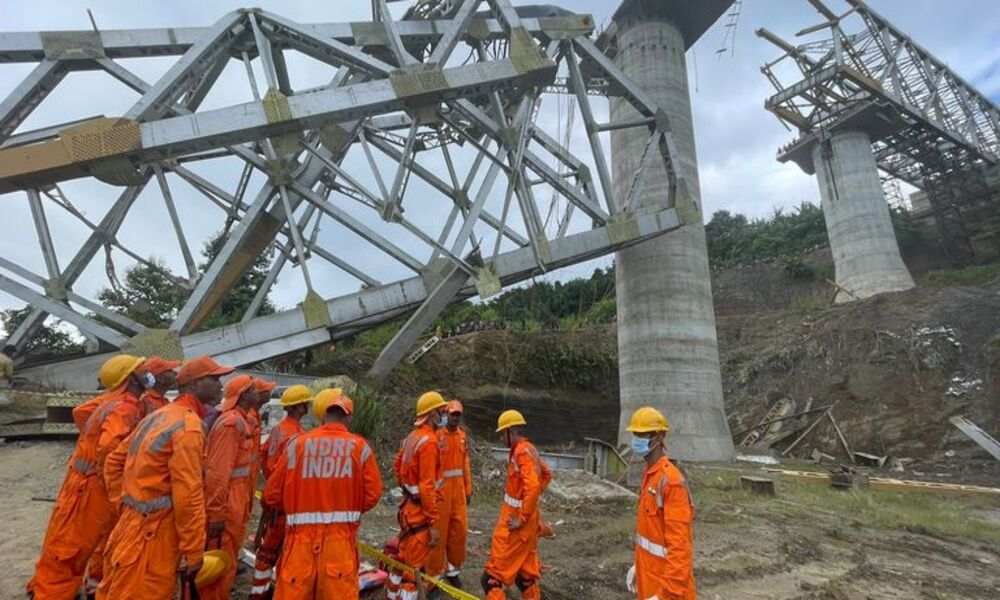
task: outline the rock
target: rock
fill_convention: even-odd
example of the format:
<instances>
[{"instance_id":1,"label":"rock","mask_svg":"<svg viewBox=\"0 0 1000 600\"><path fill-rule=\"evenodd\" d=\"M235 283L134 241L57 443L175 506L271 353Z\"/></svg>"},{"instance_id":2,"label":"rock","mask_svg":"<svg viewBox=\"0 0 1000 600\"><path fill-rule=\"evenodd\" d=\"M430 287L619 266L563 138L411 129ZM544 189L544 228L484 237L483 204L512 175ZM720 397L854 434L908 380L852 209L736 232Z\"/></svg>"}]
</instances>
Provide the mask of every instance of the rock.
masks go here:
<instances>
[{"instance_id":1,"label":"rock","mask_svg":"<svg viewBox=\"0 0 1000 600\"><path fill-rule=\"evenodd\" d=\"M398 505L402 501L403 495L402 489L398 487L394 487L384 494L382 498L382 502L387 505Z\"/></svg>"},{"instance_id":2,"label":"rock","mask_svg":"<svg viewBox=\"0 0 1000 600\"><path fill-rule=\"evenodd\" d=\"M613 501L630 500L636 498L636 494L617 484L601 479L594 475L581 470L553 471L553 478L545 494L566 502L593 501Z\"/></svg>"}]
</instances>

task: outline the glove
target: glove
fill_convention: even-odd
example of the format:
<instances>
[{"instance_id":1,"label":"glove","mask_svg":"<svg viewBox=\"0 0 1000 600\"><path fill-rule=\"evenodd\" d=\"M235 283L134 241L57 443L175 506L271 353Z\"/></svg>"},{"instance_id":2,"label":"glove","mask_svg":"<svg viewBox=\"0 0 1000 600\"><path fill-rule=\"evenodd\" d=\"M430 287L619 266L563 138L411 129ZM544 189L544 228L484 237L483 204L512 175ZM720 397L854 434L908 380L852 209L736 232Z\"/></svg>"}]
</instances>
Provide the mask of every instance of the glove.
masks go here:
<instances>
[{"instance_id":1,"label":"glove","mask_svg":"<svg viewBox=\"0 0 1000 600\"><path fill-rule=\"evenodd\" d=\"M626 586L629 592L636 593L635 578L636 578L635 565L633 564L627 572L626 577Z\"/></svg>"}]
</instances>

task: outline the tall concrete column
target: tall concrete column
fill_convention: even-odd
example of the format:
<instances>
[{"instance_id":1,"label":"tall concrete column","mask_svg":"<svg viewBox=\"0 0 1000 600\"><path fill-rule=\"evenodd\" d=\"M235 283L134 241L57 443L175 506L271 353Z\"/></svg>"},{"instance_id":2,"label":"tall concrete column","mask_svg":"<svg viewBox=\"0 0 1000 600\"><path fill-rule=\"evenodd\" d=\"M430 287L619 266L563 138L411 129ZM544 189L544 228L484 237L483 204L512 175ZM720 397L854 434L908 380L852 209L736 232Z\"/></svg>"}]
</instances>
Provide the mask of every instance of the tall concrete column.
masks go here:
<instances>
[{"instance_id":1,"label":"tall concrete column","mask_svg":"<svg viewBox=\"0 0 1000 600\"><path fill-rule=\"evenodd\" d=\"M619 361L621 410L619 440L624 441L628 435L624 430L633 411L644 404L656 407L666 415L672 430L667 442L670 456L687 461L729 460L735 455L724 409L710 275L704 228L700 222L616 253ZM661 11L648 11L651 3L627 2L614 18L618 28L617 65L669 115L677 148L676 169L685 179L700 212L700 190L685 57L685 43L680 29ZM611 133L612 170L616 197L623 201L649 134L639 127ZM644 185L637 201L642 208L656 209L666 207L668 183L666 171L658 164L655 171L644 174ZM611 122L635 121L640 117L628 102L611 99Z\"/></svg>"},{"instance_id":2,"label":"tall concrete column","mask_svg":"<svg viewBox=\"0 0 1000 600\"><path fill-rule=\"evenodd\" d=\"M837 283L857 298L840 291L835 298L838 303L869 297L881 293L905 290L914 287L914 282L901 258L870 140L865 132L848 130L835 132L828 141L818 144L813 150L813 158L829 240L834 262Z\"/></svg>"}]
</instances>

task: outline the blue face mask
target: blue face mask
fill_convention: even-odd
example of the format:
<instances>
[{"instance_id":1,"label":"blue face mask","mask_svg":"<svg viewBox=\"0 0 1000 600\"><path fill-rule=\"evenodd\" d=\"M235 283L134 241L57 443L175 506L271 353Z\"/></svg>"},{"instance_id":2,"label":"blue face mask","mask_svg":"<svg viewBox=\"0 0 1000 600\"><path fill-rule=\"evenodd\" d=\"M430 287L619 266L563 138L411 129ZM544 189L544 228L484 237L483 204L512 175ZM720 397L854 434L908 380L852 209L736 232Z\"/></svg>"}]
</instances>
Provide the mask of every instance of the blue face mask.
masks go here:
<instances>
[{"instance_id":1,"label":"blue face mask","mask_svg":"<svg viewBox=\"0 0 1000 600\"><path fill-rule=\"evenodd\" d=\"M632 450L638 455L643 457L651 451L652 447L650 438L646 438L633 435L631 441Z\"/></svg>"},{"instance_id":2,"label":"blue face mask","mask_svg":"<svg viewBox=\"0 0 1000 600\"><path fill-rule=\"evenodd\" d=\"M439 428L443 428L447 426L448 420L448 416L445 412L445 414L441 414L438 420L438 426Z\"/></svg>"}]
</instances>

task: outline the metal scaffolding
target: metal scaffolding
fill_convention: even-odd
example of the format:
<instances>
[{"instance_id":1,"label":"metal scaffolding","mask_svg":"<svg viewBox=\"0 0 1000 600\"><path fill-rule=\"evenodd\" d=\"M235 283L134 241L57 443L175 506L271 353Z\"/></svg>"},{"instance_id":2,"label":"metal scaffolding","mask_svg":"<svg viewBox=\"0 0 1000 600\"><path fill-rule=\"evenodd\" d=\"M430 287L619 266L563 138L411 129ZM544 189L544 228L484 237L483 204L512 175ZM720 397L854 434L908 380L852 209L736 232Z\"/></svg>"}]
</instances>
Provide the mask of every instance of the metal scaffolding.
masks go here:
<instances>
[{"instance_id":1,"label":"metal scaffolding","mask_svg":"<svg viewBox=\"0 0 1000 600\"><path fill-rule=\"evenodd\" d=\"M763 28L756 34L779 48L782 56L765 64L761 70L778 91L764 105L785 124L798 130L800 136L778 151L779 162L793 161L809 174L815 173L811 149L838 130L853 129L869 134L879 169L927 192L947 247L954 248L969 244L964 226L989 199L988 191L973 183L958 185L957 180L980 177L982 169L1000 164L1000 111L994 103L861 0L846 0L847 10L839 15L820 0L809 0L825 21L798 33L799 37L819 33L819 39L796 46ZM958 215L964 207L970 209L966 219ZM965 190L956 197L957 188Z\"/></svg>"},{"instance_id":2,"label":"metal scaffolding","mask_svg":"<svg viewBox=\"0 0 1000 600\"><path fill-rule=\"evenodd\" d=\"M383 0L374 1L372 22L302 24L256 8L229 13L207 28L0 33L0 63L33 63L37 65L0 105L0 194L27 195L47 273L39 275L6 259L0 261L0 289L32 305L31 313L8 341L21 346L51 313L112 347L145 352L156 338L156 351L183 358L206 353L231 364L244 365L345 337L412 311L411 318L380 356L375 375L385 375L448 303L475 295L486 297L533 275L600 256L681 227L684 216L674 209L685 187L672 167L673 139L668 118L595 46L593 17L547 8L511 6L509 0L455 0L416 3L401 20L392 20ZM73 286L103 249L112 286L116 260L144 264L148 259L122 242L126 218L139 195L154 179L185 266L183 274L168 277L191 292L169 329L155 332L73 292ZM23 132L18 127L70 72L104 72L139 95L122 117L90 119ZM649 212L631 206L641 177L620 204L614 197L601 134L628 126L649 131L645 163L661 160L670 176L668 209ZM214 261L199 270L174 199L180 181L206 202L198 218L217 219L226 239ZM207 330L205 324L235 282L262 253L274 250L276 259L241 323ZM122 188L101 221L91 222L62 191L60 182L89 177ZM245 69L253 101L205 110L200 107L230 63ZM538 114L545 98L570 99L586 130L587 143L577 146ZM90 236L74 253L63 256L52 243L44 209L65 211L86 226ZM300 306L261 317L257 312L279 275L299 271L307 292ZM320 297L308 266L323 260L359 283L359 291L331 298ZM600 123L590 106L591 96L609 93L628 99L642 117L633 123ZM329 67L328 86L298 90L285 55L298 52ZM159 80L148 83L118 61L138 57L177 57ZM195 171L200 162L221 159L240 164L236 181L215 181ZM358 241L351 252L327 246L317 234L321 225ZM405 273L391 281L358 264L373 255ZM450 208L447 219L431 228L414 216L441 204ZM368 172L344 166L351 157ZM413 182L420 181L421 194L408 193Z\"/></svg>"}]
</instances>

